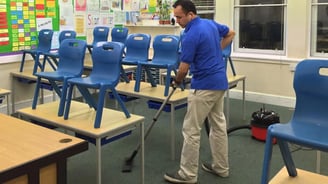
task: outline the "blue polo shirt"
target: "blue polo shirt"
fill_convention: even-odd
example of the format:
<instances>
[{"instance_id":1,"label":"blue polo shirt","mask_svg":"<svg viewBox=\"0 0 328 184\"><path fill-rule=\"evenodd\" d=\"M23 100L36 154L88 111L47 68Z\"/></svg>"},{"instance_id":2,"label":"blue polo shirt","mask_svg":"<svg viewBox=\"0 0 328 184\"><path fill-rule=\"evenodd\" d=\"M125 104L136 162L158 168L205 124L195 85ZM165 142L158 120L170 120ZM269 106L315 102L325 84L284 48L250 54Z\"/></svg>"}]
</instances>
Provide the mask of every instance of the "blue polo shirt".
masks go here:
<instances>
[{"instance_id":1,"label":"blue polo shirt","mask_svg":"<svg viewBox=\"0 0 328 184\"><path fill-rule=\"evenodd\" d=\"M191 85L191 89L208 90L224 90L228 89L228 83L225 66L225 63L222 56L222 51L220 42L220 38L225 36L229 32L229 28L225 25L220 24L208 19L204 19L197 17L188 23L185 28L182 39L181 61L190 64L190 71L192 75Z\"/></svg>"}]
</instances>

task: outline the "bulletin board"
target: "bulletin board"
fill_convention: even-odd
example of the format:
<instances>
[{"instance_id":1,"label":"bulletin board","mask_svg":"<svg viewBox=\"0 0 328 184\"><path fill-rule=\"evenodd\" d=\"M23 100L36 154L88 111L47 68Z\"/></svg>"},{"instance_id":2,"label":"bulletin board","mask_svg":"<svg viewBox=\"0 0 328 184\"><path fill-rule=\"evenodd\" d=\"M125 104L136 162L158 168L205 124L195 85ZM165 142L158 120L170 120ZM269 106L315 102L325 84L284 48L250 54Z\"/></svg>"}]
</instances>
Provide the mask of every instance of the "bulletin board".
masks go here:
<instances>
[{"instance_id":1,"label":"bulletin board","mask_svg":"<svg viewBox=\"0 0 328 184\"><path fill-rule=\"evenodd\" d=\"M48 28L55 30L59 30L59 13L58 4L57 0L0 0L0 56L13 54L17 54L20 50L27 49L32 49L36 48L37 44L37 38L39 29Z\"/></svg>"},{"instance_id":2,"label":"bulletin board","mask_svg":"<svg viewBox=\"0 0 328 184\"><path fill-rule=\"evenodd\" d=\"M54 30L54 36L52 40L52 48L55 49L59 47L58 36L60 30L74 30L77 34L77 38L85 40L89 43L93 36L92 33L93 28L97 26L107 26L111 28L117 26L122 26L137 17L144 19L153 19L156 14L157 0L0 0L0 57L2 57L0 64L2 63L18 61L21 56L21 50L28 49L33 49L37 47L37 43L38 31L45 28Z\"/></svg>"}]
</instances>

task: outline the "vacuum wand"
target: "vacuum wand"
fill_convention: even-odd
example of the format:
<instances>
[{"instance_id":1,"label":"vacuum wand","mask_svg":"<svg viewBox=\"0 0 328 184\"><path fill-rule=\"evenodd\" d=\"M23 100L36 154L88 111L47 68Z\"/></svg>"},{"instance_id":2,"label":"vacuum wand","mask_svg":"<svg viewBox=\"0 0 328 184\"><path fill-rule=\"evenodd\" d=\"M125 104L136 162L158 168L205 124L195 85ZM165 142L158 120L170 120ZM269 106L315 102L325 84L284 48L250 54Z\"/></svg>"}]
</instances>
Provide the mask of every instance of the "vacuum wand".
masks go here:
<instances>
[{"instance_id":1,"label":"vacuum wand","mask_svg":"<svg viewBox=\"0 0 328 184\"><path fill-rule=\"evenodd\" d=\"M145 140L146 140L150 132L157 120L161 113L176 89L176 86L173 86L173 89L166 99L165 99L157 112L153 118L153 120L151 124L149 126L145 134L144 139ZM135 150L133 152L130 157L126 158L122 169L122 172L131 172L133 163L133 160L137 154L141 146L141 144L139 144Z\"/></svg>"}]
</instances>

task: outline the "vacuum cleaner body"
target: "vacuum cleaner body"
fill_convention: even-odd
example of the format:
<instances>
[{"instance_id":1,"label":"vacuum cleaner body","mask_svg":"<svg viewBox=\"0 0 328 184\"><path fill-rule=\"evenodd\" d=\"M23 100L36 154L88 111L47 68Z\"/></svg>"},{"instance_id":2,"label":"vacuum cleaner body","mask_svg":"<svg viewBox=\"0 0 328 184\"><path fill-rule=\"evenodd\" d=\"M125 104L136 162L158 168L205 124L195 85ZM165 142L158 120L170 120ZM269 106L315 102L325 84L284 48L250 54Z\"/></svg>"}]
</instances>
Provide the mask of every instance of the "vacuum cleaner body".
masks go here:
<instances>
[{"instance_id":1,"label":"vacuum cleaner body","mask_svg":"<svg viewBox=\"0 0 328 184\"><path fill-rule=\"evenodd\" d=\"M271 124L280 123L280 118L278 114L273 111L268 111L264 108L259 109L261 110L252 113L251 127L252 137L257 140L261 141L265 141L266 139L267 129ZM274 140L274 144L276 141L277 140Z\"/></svg>"}]
</instances>

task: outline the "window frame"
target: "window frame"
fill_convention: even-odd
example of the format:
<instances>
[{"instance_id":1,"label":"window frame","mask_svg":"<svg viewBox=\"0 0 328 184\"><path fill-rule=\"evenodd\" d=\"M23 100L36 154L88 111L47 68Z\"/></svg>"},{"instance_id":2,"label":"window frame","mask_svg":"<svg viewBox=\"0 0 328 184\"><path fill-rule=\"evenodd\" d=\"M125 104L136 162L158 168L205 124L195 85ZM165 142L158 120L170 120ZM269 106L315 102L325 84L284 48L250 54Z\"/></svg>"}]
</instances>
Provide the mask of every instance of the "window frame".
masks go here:
<instances>
[{"instance_id":1,"label":"window frame","mask_svg":"<svg viewBox=\"0 0 328 184\"><path fill-rule=\"evenodd\" d=\"M318 19L318 15L317 17L318 11L318 6L328 6L328 2L320 3L316 1L318 0L312 0L311 3L311 13L310 30L310 57L317 57L324 58L328 58L328 52L323 53L315 51L317 50L317 31L318 23L317 25Z\"/></svg>"},{"instance_id":2,"label":"window frame","mask_svg":"<svg viewBox=\"0 0 328 184\"><path fill-rule=\"evenodd\" d=\"M239 0L234 0L233 8L234 26L235 30L239 30L240 24L239 26L240 18L240 8L255 7L282 7L283 9L284 16L283 17L283 21L282 23L284 24L282 38L283 38L282 42L283 49L281 50L258 49L247 48L243 48L239 47L239 40L240 38L238 33L236 34L234 42L234 52L238 53L249 54L269 55L273 55L286 56L286 39L287 19L287 0L283 0L283 3L279 4L271 4L273 3L265 4L244 5L240 5L240 4Z\"/></svg>"}]
</instances>

